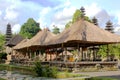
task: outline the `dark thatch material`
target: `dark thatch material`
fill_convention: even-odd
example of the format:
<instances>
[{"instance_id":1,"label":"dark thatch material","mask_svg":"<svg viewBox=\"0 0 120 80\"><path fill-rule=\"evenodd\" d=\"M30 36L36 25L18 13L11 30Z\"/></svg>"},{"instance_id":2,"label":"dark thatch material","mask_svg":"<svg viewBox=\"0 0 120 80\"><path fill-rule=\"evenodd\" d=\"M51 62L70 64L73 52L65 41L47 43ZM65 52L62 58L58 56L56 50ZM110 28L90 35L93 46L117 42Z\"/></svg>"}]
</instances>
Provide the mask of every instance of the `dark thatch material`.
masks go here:
<instances>
[{"instance_id":1,"label":"dark thatch material","mask_svg":"<svg viewBox=\"0 0 120 80\"><path fill-rule=\"evenodd\" d=\"M12 48L15 49L20 49L22 45L23 46L25 43L25 42L29 41L29 39L23 39L22 41Z\"/></svg>"},{"instance_id":2,"label":"dark thatch material","mask_svg":"<svg viewBox=\"0 0 120 80\"><path fill-rule=\"evenodd\" d=\"M19 46L20 49L28 48L36 46L42 46L56 35L54 34L49 31L47 30L49 29L45 29L41 31L40 31L32 38L28 41L23 44L24 45Z\"/></svg>"},{"instance_id":3,"label":"dark thatch material","mask_svg":"<svg viewBox=\"0 0 120 80\"><path fill-rule=\"evenodd\" d=\"M81 19L81 20L78 21L73 24L70 28L66 29L60 34L56 37L50 40L45 44L48 45L55 45L65 43L63 44L67 44L69 45L68 46L72 45L71 43L75 44L75 42L77 43L86 45L89 44L93 45L94 44L100 45L101 44L109 44L116 43L120 42L120 36L117 35L109 32L100 28L92 23L88 22L89 21L85 21ZM68 44L69 42L71 44Z\"/></svg>"},{"instance_id":4,"label":"dark thatch material","mask_svg":"<svg viewBox=\"0 0 120 80\"><path fill-rule=\"evenodd\" d=\"M19 35L16 35L10 39L6 44L6 46L12 47L16 45L24 39L23 37Z\"/></svg>"}]
</instances>

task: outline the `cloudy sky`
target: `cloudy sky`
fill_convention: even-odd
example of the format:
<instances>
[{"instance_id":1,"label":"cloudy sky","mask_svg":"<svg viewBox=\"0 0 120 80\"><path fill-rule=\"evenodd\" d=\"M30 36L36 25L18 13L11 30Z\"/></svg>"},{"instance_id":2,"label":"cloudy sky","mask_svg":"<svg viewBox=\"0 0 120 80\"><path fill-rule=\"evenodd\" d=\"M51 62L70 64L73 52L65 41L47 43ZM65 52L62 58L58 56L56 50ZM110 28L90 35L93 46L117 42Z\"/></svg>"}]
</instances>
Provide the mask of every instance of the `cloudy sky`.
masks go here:
<instances>
[{"instance_id":1,"label":"cloudy sky","mask_svg":"<svg viewBox=\"0 0 120 80\"><path fill-rule=\"evenodd\" d=\"M72 16L76 9L80 9L83 5L86 11L85 14L91 18L92 18L95 16L97 17L99 22L99 26L102 28L104 28L105 24L108 20L110 20L112 21L115 28L115 31L119 31L120 26L120 0L0 0L0 32L5 33L6 29L7 22L8 24L9 22L12 26L12 30L14 33L18 33L22 24L24 24L27 20L28 18L32 18L41 24L40 25L40 26L43 30L43 28L47 27L51 30L53 29L53 25L55 25L59 27L62 31L64 29L64 25L69 21L71 20Z\"/></svg>"}]
</instances>

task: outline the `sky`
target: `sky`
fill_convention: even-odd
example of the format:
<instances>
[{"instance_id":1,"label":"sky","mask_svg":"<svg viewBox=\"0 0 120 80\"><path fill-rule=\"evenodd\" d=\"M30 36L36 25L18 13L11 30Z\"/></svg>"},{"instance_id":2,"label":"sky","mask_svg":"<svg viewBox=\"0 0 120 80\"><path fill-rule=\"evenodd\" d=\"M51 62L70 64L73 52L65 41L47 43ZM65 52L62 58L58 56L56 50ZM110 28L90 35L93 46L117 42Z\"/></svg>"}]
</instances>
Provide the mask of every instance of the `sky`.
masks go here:
<instances>
[{"instance_id":1,"label":"sky","mask_svg":"<svg viewBox=\"0 0 120 80\"><path fill-rule=\"evenodd\" d=\"M74 13L76 9L80 9L83 6L85 8L85 12L86 16L87 16L91 19L95 16L98 20L99 25L101 28L105 28L106 22L110 20L112 22L115 29L115 32L120 33L120 0L0 0L0 31L1 33L5 33L6 29L6 25L9 23L11 24L12 30L13 33L17 33L19 32L22 25L26 22L28 18L33 18L36 22L40 23L40 28L48 28L51 30L54 28L53 25L57 26L62 31L64 28L66 23L70 21L71 20Z\"/></svg>"}]
</instances>

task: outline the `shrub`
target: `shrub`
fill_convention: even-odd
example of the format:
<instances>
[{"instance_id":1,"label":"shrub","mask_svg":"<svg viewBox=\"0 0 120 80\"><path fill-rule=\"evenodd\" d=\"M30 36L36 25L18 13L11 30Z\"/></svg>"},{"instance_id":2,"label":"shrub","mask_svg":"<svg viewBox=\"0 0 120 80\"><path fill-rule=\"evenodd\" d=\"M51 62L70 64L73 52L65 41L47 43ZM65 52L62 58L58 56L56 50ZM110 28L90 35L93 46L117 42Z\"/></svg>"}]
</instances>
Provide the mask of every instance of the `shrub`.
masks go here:
<instances>
[{"instance_id":1,"label":"shrub","mask_svg":"<svg viewBox=\"0 0 120 80\"><path fill-rule=\"evenodd\" d=\"M7 59L7 54L3 52L1 53L0 54L0 59L2 60L3 59Z\"/></svg>"},{"instance_id":2,"label":"shrub","mask_svg":"<svg viewBox=\"0 0 120 80\"><path fill-rule=\"evenodd\" d=\"M35 64L34 71L36 72L37 76L42 77L49 77L56 78L57 72L58 72L56 67L42 66L40 62L36 62Z\"/></svg>"},{"instance_id":3,"label":"shrub","mask_svg":"<svg viewBox=\"0 0 120 80\"><path fill-rule=\"evenodd\" d=\"M35 66L33 70L36 72L37 76L42 76L42 66L40 62L35 62Z\"/></svg>"},{"instance_id":4,"label":"shrub","mask_svg":"<svg viewBox=\"0 0 120 80\"><path fill-rule=\"evenodd\" d=\"M56 67L48 67L46 68L47 70L47 77L52 77L56 78L57 74L57 72L58 72Z\"/></svg>"}]
</instances>

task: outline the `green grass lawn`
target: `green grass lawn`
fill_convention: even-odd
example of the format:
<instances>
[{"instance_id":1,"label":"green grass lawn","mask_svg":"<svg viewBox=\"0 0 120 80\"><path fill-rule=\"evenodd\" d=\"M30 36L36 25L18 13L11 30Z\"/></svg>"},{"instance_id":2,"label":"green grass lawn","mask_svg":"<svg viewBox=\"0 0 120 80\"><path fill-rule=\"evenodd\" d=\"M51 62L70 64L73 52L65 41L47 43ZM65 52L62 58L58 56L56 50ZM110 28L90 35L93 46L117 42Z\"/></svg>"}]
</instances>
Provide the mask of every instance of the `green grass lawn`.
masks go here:
<instances>
[{"instance_id":1,"label":"green grass lawn","mask_svg":"<svg viewBox=\"0 0 120 80\"><path fill-rule=\"evenodd\" d=\"M0 80L5 80L7 79L0 78Z\"/></svg>"},{"instance_id":2,"label":"green grass lawn","mask_svg":"<svg viewBox=\"0 0 120 80\"><path fill-rule=\"evenodd\" d=\"M56 78L60 78L58 79L65 78L72 78L85 76L86 75L77 74L66 72L58 72Z\"/></svg>"}]
</instances>

